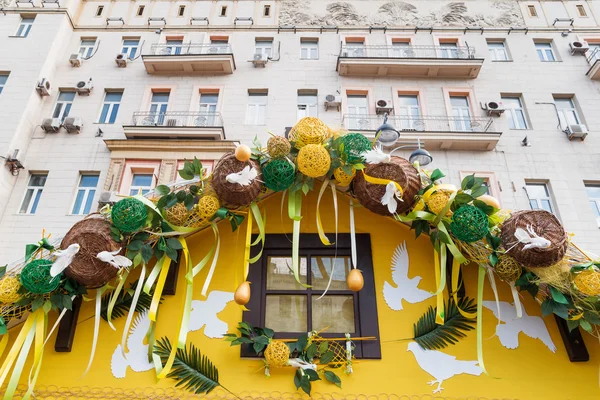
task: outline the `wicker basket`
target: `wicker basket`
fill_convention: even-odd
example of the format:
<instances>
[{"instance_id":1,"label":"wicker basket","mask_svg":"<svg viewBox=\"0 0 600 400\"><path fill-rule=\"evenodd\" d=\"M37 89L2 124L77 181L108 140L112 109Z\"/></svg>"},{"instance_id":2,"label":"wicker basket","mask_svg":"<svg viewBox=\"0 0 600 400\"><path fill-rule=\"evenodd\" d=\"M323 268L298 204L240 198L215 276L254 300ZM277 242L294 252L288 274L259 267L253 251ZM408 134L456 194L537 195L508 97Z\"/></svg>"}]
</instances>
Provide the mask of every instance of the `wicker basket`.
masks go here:
<instances>
[{"instance_id":1,"label":"wicker basket","mask_svg":"<svg viewBox=\"0 0 600 400\"><path fill-rule=\"evenodd\" d=\"M96 213L76 223L68 232L63 239L60 248L65 249L70 245L77 242L81 247L79 251L72 260L71 264L65 271L66 276L78 282L87 288L92 289L101 287L112 279L117 275L118 269L107 263L101 261L96 257L99 252L106 251L115 251L122 247L120 243L114 241L111 236L110 223Z\"/></svg>"},{"instance_id":2,"label":"wicker basket","mask_svg":"<svg viewBox=\"0 0 600 400\"><path fill-rule=\"evenodd\" d=\"M372 177L386 179L395 181L402 187L403 191L402 202L398 202L396 213L401 214L409 212L415 202L415 197L421 187L420 179L417 171L410 162L400 157L392 156L390 163L381 163L368 165L364 171L367 175ZM365 180L363 172L359 171L354 181L354 192L358 199L361 205L373 212L382 215L389 216L388 207L381 204L381 199L385 193L386 189L385 185L375 184L369 183Z\"/></svg>"},{"instance_id":3,"label":"wicker basket","mask_svg":"<svg viewBox=\"0 0 600 400\"><path fill-rule=\"evenodd\" d=\"M262 178L259 166L257 162L253 160L246 162L238 161L235 157L234 153L227 153L217 162L212 175L212 186L222 204L229 208L246 206L253 202L260 194L262 189ZM244 186L237 183L229 183L225 178L232 173L237 173L243 170L248 165L255 168L259 171L259 175L253 181L250 185Z\"/></svg>"},{"instance_id":4,"label":"wicker basket","mask_svg":"<svg viewBox=\"0 0 600 400\"><path fill-rule=\"evenodd\" d=\"M554 215L544 210L516 211L503 224L501 234L502 245L509 255L525 267L548 267L557 263L562 260L566 252L568 245L567 235L562 225ZM531 248L524 251L525 243L519 243L517 239L514 235L516 229L521 228L527 231L530 226L537 235L550 241L551 245L547 248Z\"/></svg>"}]
</instances>

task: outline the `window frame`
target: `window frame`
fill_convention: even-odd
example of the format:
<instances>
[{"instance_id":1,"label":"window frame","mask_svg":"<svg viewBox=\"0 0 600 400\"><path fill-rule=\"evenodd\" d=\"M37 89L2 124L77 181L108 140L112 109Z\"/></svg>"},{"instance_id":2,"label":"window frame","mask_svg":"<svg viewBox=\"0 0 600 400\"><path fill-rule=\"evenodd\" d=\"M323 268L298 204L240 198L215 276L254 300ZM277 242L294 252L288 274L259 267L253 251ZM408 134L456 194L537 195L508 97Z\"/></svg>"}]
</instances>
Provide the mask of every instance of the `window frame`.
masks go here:
<instances>
[{"instance_id":1,"label":"window frame","mask_svg":"<svg viewBox=\"0 0 600 400\"><path fill-rule=\"evenodd\" d=\"M137 56L137 52L139 51L140 42L140 38L139 37L135 38L131 38L126 37L122 38L121 49L121 53L123 54L127 54L127 59L132 60ZM126 41L135 41L133 40L137 40L137 45L133 45L125 44Z\"/></svg>"},{"instance_id":2,"label":"window frame","mask_svg":"<svg viewBox=\"0 0 600 400\"><path fill-rule=\"evenodd\" d=\"M486 39L486 43L488 47L488 54L492 54L491 59L492 62L503 62L512 61L506 42L506 40L502 39ZM500 51L500 49L494 47L490 47L490 44L501 44L502 48L505 58L503 59L498 58L498 54Z\"/></svg>"},{"instance_id":3,"label":"window frame","mask_svg":"<svg viewBox=\"0 0 600 400\"><path fill-rule=\"evenodd\" d=\"M145 9L145 5L141 4L143 5L139 5L136 12L136 17L143 17L143 16Z\"/></svg>"},{"instance_id":4,"label":"window frame","mask_svg":"<svg viewBox=\"0 0 600 400\"><path fill-rule=\"evenodd\" d=\"M537 10L535 6L536 5L527 5L527 6L529 17L534 18L539 18L539 13L538 15Z\"/></svg>"},{"instance_id":5,"label":"window frame","mask_svg":"<svg viewBox=\"0 0 600 400\"><path fill-rule=\"evenodd\" d=\"M114 124L118 115L118 113L123 98L124 90L105 90L105 94L97 121L98 124ZM107 101L106 96L112 93L120 93L121 97L118 102L112 101ZM108 107L104 121L102 121L102 117L104 108L108 103ZM114 120L112 118L114 112ZM116 105L116 111L114 110Z\"/></svg>"},{"instance_id":6,"label":"window frame","mask_svg":"<svg viewBox=\"0 0 600 400\"><path fill-rule=\"evenodd\" d=\"M575 124L584 124L579 108L575 100L575 95L564 96L553 94L553 101L556 106L556 109L558 113L560 125L563 130L566 130L570 124L568 120L569 120L569 115L572 115L575 119ZM557 105L557 100L569 100L572 108L562 108Z\"/></svg>"},{"instance_id":7,"label":"window frame","mask_svg":"<svg viewBox=\"0 0 600 400\"><path fill-rule=\"evenodd\" d=\"M525 181L525 189L528 200L529 206L531 210L543 210L548 211L556 216L558 216L556 207L554 203L552 193L549 187L548 182L534 181ZM528 190L528 186L539 186L544 187L547 197L532 197ZM550 206L550 210L547 210L541 206L541 200L547 200ZM531 203L534 199L538 207L533 209Z\"/></svg>"},{"instance_id":8,"label":"window frame","mask_svg":"<svg viewBox=\"0 0 600 400\"><path fill-rule=\"evenodd\" d=\"M69 90L59 90L58 94L52 114L52 118L59 118L63 122L68 117L75 100L76 96L76 92ZM72 100L64 101L66 100L60 100L60 95L63 93L73 93L74 95ZM55 115L57 112L57 107L61 106L56 117Z\"/></svg>"},{"instance_id":9,"label":"window frame","mask_svg":"<svg viewBox=\"0 0 600 400\"><path fill-rule=\"evenodd\" d=\"M134 196L138 194L141 190L143 196L153 190L156 186L156 177L152 171L137 170L133 169L131 175L129 187L129 196ZM134 185L134 180L136 175L141 176L151 176L151 181L149 186L141 185Z\"/></svg>"},{"instance_id":10,"label":"window frame","mask_svg":"<svg viewBox=\"0 0 600 400\"><path fill-rule=\"evenodd\" d=\"M596 204L591 207L596 207L596 208L600 213L600 195L597 197L591 197L587 190L589 188L600 188L600 183L596 182L590 182L584 181L584 185L586 193L586 197L588 198L588 202L590 203L594 203ZM595 217L596 221L596 223L600 228L600 215ZM592 208L592 211L595 215L596 213Z\"/></svg>"},{"instance_id":11,"label":"window frame","mask_svg":"<svg viewBox=\"0 0 600 400\"><path fill-rule=\"evenodd\" d=\"M271 12L270 14L271 9L271 5L264 5L263 10L263 17L266 18L268 17L269 19L271 16Z\"/></svg>"},{"instance_id":12,"label":"window frame","mask_svg":"<svg viewBox=\"0 0 600 400\"><path fill-rule=\"evenodd\" d=\"M47 181L48 177L48 172L37 172L33 173L30 173L28 179L22 199L19 206L18 214L23 215L35 215L38 208L41 202L41 197L43 194L43 190ZM35 186L31 185L31 181L34 176L45 176L44 184L41 186ZM30 198L25 209L25 212L22 212L23 207L29 190L33 190L32 196Z\"/></svg>"},{"instance_id":13,"label":"window frame","mask_svg":"<svg viewBox=\"0 0 600 400\"><path fill-rule=\"evenodd\" d=\"M267 114L268 100L268 92L248 92L248 101L246 114L245 125L262 126L266 125ZM265 100L264 104L255 102L251 102L252 97L260 97L264 96ZM264 116L262 122L260 116L260 110L261 106L264 106ZM251 119L253 112L250 108L257 106L257 111L254 118Z\"/></svg>"},{"instance_id":14,"label":"window frame","mask_svg":"<svg viewBox=\"0 0 600 400\"><path fill-rule=\"evenodd\" d=\"M513 127L509 127L509 129L514 130L526 130L531 129L527 113L522 95L501 94L501 100L505 110L508 112L507 114L512 122ZM507 107L505 104L504 99L518 99L520 104L520 108ZM518 127L517 124L518 120L515 110L520 110L523 115L524 127Z\"/></svg>"},{"instance_id":15,"label":"window frame","mask_svg":"<svg viewBox=\"0 0 600 400\"><path fill-rule=\"evenodd\" d=\"M300 113L300 107L305 106L305 111L306 116L311 117L318 118L318 91L312 91L308 92L298 91L297 94L297 100L296 104L297 110L297 120L301 120ZM313 104L305 102L301 102L301 97L305 97L307 96L314 97L315 102ZM311 113L312 110L315 113Z\"/></svg>"},{"instance_id":16,"label":"window frame","mask_svg":"<svg viewBox=\"0 0 600 400\"><path fill-rule=\"evenodd\" d=\"M186 5L182 4L180 4L178 8L177 17L184 17L185 15L185 13Z\"/></svg>"},{"instance_id":17,"label":"window frame","mask_svg":"<svg viewBox=\"0 0 600 400\"><path fill-rule=\"evenodd\" d=\"M221 6L221 8L219 16L221 17L225 17L227 16L227 12L228 8L225 4L225 6Z\"/></svg>"},{"instance_id":18,"label":"window frame","mask_svg":"<svg viewBox=\"0 0 600 400\"><path fill-rule=\"evenodd\" d=\"M35 21L35 16L31 17L32 16L23 17L22 15L21 20L19 26L15 35L16 37L20 37L23 38L28 37L28 36ZM29 22L24 22L27 21Z\"/></svg>"},{"instance_id":19,"label":"window frame","mask_svg":"<svg viewBox=\"0 0 600 400\"><path fill-rule=\"evenodd\" d=\"M154 189L158 184L158 177L160 176L161 162L157 160L145 160L129 159L125 161L122 177L119 183L118 193L122 195L129 196L131 191L131 185L133 181L133 175L138 174L153 174L153 180L152 184Z\"/></svg>"},{"instance_id":20,"label":"window frame","mask_svg":"<svg viewBox=\"0 0 600 400\"><path fill-rule=\"evenodd\" d=\"M70 210L70 215L87 215L91 213L94 204L93 200L96 194L100 180L100 174L96 172L80 172L79 176L79 180L76 188ZM82 179L86 176L93 176L97 178L96 187L81 186ZM84 192L80 206L80 209L75 212L75 208L77 201L78 195L80 191ZM86 212L86 206L91 192L91 200L90 209Z\"/></svg>"},{"instance_id":21,"label":"window frame","mask_svg":"<svg viewBox=\"0 0 600 400\"><path fill-rule=\"evenodd\" d=\"M254 54L261 54L267 58L271 58L273 56L273 52L274 42L273 38L255 38L255 43Z\"/></svg>"},{"instance_id":22,"label":"window frame","mask_svg":"<svg viewBox=\"0 0 600 400\"><path fill-rule=\"evenodd\" d=\"M375 336L377 340L356 342L354 354L357 359L381 359L381 348L375 283L370 233L356 234L357 265L359 265L364 279L364 286L362 290L354 294L355 326L355 331L351 336ZM269 255L291 255L290 244L285 234L266 234L264 246L261 257L249 272L248 281L253 282L253 293L247 306L248 310L243 312L242 320L258 327L264 327L266 302L266 274L267 262ZM328 248L322 244L317 234L300 234L301 254L309 251L311 255L332 256L351 256L351 241L350 234L337 234L337 254L335 249ZM257 357L250 345L243 344L240 353L241 357ZM281 333L275 332L274 338L297 338L302 333ZM326 332L319 333L323 338L343 337L344 333ZM251 257L257 256L261 250L255 245L251 250ZM292 295L296 291L284 291ZM311 318L307 311L307 320ZM254 241L258 235L253 235Z\"/></svg>"},{"instance_id":23,"label":"window frame","mask_svg":"<svg viewBox=\"0 0 600 400\"><path fill-rule=\"evenodd\" d=\"M97 8L95 15L95 17L101 17L103 13L104 9L104 5L99 5Z\"/></svg>"},{"instance_id":24,"label":"window frame","mask_svg":"<svg viewBox=\"0 0 600 400\"><path fill-rule=\"evenodd\" d=\"M7 82L10 75L10 72L0 72L0 95L2 93L5 87ZM4 76L5 78L4 82L2 82L2 79Z\"/></svg>"},{"instance_id":25,"label":"window frame","mask_svg":"<svg viewBox=\"0 0 600 400\"><path fill-rule=\"evenodd\" d=\"M80 39L80 43L78 52L82 57L85 60L89 59L93 54L95 47L96 49L97 43L97 38L95 37L81 37ZM93 44L85 44L84 46L84 42L89 41L90 43L93 39Z\"/></svg>"},{"instance_id":26,"label":"window frame","mask_svg":"<svg viewBox=\"0 0 600 400\"><path fill-rule=\"evenodd\" d=\"M553 41L534 41L535 49L538 56L540 62L559 62L556 51L555 52ZM548 47L543 49L539 49L537 45L548 45ZM547 51L549 50L551 55L552 55L552 59L548 59Z\"/></svg>"},{"instance_id":27,"label":"window frame","mask_svg":"<svg viewBox=\"0 0 600 400\"><path fill-rule=\"evenodd\" d=\"M575 8L579 18L587 18L588 16L587 12L584 5L582 4L577 4L576 3Z\"/></svg>"},{"instance_id":28,"label":"window frame","mask_svg":"<svg viewBox=\"0 0 600 400\"><path fill-rule=\"evenodd\" d=\"M300 38L300 60L319 60L319 42L318 38ZM316 50L316 56L314 59L311 54L311 50ZM302 54L303 50L306 50L306 57L303 57Z\"/></svg>"}]
</instances>

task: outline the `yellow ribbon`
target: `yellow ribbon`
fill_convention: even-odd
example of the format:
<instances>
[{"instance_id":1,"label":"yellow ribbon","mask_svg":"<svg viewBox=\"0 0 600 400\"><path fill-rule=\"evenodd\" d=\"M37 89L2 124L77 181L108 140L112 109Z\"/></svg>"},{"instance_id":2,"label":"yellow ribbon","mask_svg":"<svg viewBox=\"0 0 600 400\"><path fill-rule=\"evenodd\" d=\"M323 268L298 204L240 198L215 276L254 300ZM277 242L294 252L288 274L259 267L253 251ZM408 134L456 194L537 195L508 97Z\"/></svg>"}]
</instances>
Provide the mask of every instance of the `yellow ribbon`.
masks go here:
<instances>
[{"instance_id":1,"label":"yellow ribbon","mask_svg":"<svg viewBox=\"0 0 600 400\"><path fill-rule=\"evenodd\" d=\"M290 193L288 201L288 212L290 217L293 221L292 248L292 271L297 282L304 287L311 287L305 284L300 281L299 270L299 251L300 229L302 202L302 192L299 190L293 193Z\"/></svg>"},{"instance_id":2,"label":"yellow ribbon","mask_svg":"<svg viewBox=\"0 0 600 400\"><path fill-rule=\"evenodd\" d=\"M483 342L482 315L483 314L482 309L484 282L486 272L484 267L479 266L478 275L477 303L477 320L476 324L477 334L477 351L478 361L479 365L485 374L489 375L485 368L483 357L483 351L482 346Z\"/></svg>"},{"instance_id":3,"label":"yellow ribbon","mask_svg":"<svg viewBox=\"0 0 600 400\"><path fill-rule=\"evenodd\" d=\"M102 294L106 288L106 285L102 288L97 289L96 294L95 314L94 319L94 328L92 346L90 356L87 367L82 376L83 377L88 373L90 369L94 359L95 355L99 333L100 326L101 304L101 300ZM135 309L135 306L131 307Z\"/></svg>"},{"instance_id":4,"label":"yellow ribbon","mask_svg":"<svg viewBox=\"0 0 600 400\"><path fill-rule=\"evenodd\" d=\"M0 357L2 356L8 344L9 340L9 331L7 331L2 337L2 338L0 341Z\"/></svg>"},{"instance_id":5,"label":"yellow ribbon","mask_svg":"<svg viewBox=\"0 0 600 400\"><path fill-rule=\"evenodd\" d=\"M249 273L250 256L251 244L252 246L251 240L253 220L252 216L249 212L247 219L247 225L245 243L244 259L243 272L243 282L247 280L248 273Z\"/></svg>"},{"instance_id":6,"label":"yellow ribbon","mask_svg":"<svg viewBox=\"0 0 600 400\"><path fill-rule=\"evenodd\" d=\"M214 221L210 223L213 230L214 236L214 242L212 247L202 260L198 264L192 268L192 278L196 276L207 264L209 260L213 257L216 248L216 244L219 237L218 233L218 229L216 224ZM190 279L187 276L186 279Z\"/></svg>"},{"instance_id":7,"label":"yellow ribbon","mask_svg":"<svg viewBox=\"0 0 600 400\"><path fill-rule=\"evenodd\" d=\"M458 283L460 271L461 264L455 259L453 259L452 270L452 295L456 306L461 315L466 318L473 319L477 317L477 313L469 313L463 310L459 307L458 296L457 297L458 287Z\"/></svg>"},{"instance_id":8,"label":"yellow ribbon","mask_svg":"<svg viewBox=\"0 0 600 400\"><path fill-rule=\"evenodd\" d=\"M28 389L23 398L25 400L29 399L32 394L41 369L43 353L45 341L47 322L47 313L39 313L36 319L35 326L36 333L35 334L34 359L30 372ZM31 376L32 372L34 374L32 379Z\"/></svg>"},{"instance_id":9,"label":"yellow ribbon","mask_svg":"<svg viewBox=\"0 0 600 400\"><path fill-rule=\"evenodd\" d=\"M123 329L121 345L121 350L123 358L126 358L125 353L127 341L127 336L129 332L129 328L132 322L136 307L143 287L142 282L144 281L146 273L146 267L145 263L142 263L142 266L138 282L139 282L136 287L132 301L125 324Z\"/></svg>"},{"instance_id":10,"label":"yellow ribbon","mask_svg":"<svg viewBox=\"0 0 600 400\"><path fill-rule=\"evenodd\" d=\"M393 183L396 188L400 193L400 196L404 195L403 194L403 190L401 186L396 182L391 180L380 178L378 178L372 177L366 174L363 169L363 175L366 181L373 184L386 185L390 183Z\"/></svg>"},{"instance_id":11,"label":"yellow ribbon","mask_svg":"<svg viewBox=\"0 0 600 400\"><path fill-rule=\"evenodd\" d=\"M214 253L214 255L212 263L204 283L201 293L202 296L206 296L207 291L208 289L214 273L218 259L220 251L220 238L217 226L215 222L210 222L216 235L216 245L213 243L213 247L209 253ZM192 275L195 276L193 270L192 268Z\"/></svg>"},{"instance_id":12,"label":"yellow ribbon","mask_svg":"<svg viewBox=\"0 0 600 400\"><path fill-rule=\"evenodd\" d=\"M36 329L35 328L37 316L43 310L39 309L33 314L33 324L29 328L16 362L9 382L5 392L4 399L7 400L13 400L18 383L32 343L35 336Z\"/></svg>"},{"instance_id":13,"label":"yellow ribbon","mask_svg":"<svg viewBox=\"0 0 600 400\"><path fill-rule=\"evenodd\" d=\"M446 250L445 245L441 243L439 258L436 250L434 248L434 265L437 290L435 294L436 296L436 324L443 325L445 316L444 301L443 292L445 284L446 276L445 272Z\"/></svg>"},{"instance_id":14,"label":"yellow ribbon","mask_svg":"<svg viewBox=\"0 0 600 400\"><path fill-rule=\"evenodd\" d=\"M249 259L249 263L252 264L259 260L262 256L263 251L266 237L266 231L265 227L266 221L266 213L264 217L260 214L260 211L256 202L251 202L250 207L251 211L256 223L259 230L259 234L257 238L250 246L254 246L261 242L261 248L255 257ZM247 217L250 218L250 215Z\"/></svg>"},{"instance_id":15,"label":"yellow ribbon","mask_svg":"<svg viewBox=\"0 0 600 400\"><path fill-rule=\"evenodd\" d=\"M171 259L165 256L162 259L160 270L160 274L157 281L148 315L150 320L156 322L156 317L162 294L171 263Z\"/></svg>"},{"instance_id":16,"label":"yellow ribbon","mask_svg":"<svg viewBox=\"0 0 600 400\"><path fill-rule=\"evenodd\" d=\"M38 310L28 316L21 330L2 365L0 368L0 387L2 387L7 376L9 372L17 358L22 347L34 323L35 319L35 314L40 311Z\"/></svg>"},{"instance_id":17,"label":"yellow ribbon","mask_svg":"<svg viewBox=\"0 0 600 400\"><path fill-rule=\"evenodd\" d=\"M317 208L316 213L316 221L318 234L321 241L325 246L331 246L332 244L327 237L324 232L321 219L320 210L320 205L322 197L324 193L329 185L329 179L325 178L322 185L318 196L316 208ZM334 202L335 200L335 191L334 193Z\"/></svg>"},{"instance_id":18,"label":"yellow ribbon","mask_svg":"<svg viewBox=\"0 0 600 400\"><path fill-rule=\"evenodd\" d=\"M111 319L113 310L119 295L129 274L129 270L125 269L124 268L124 272L120 273L119 282L116 288L113 292L107 310L107 321L109 325L112 329L116 331L116 329L113 324ZM138 281L138 285L142 285L142 282Z\"/></svg>"}]
</instances>

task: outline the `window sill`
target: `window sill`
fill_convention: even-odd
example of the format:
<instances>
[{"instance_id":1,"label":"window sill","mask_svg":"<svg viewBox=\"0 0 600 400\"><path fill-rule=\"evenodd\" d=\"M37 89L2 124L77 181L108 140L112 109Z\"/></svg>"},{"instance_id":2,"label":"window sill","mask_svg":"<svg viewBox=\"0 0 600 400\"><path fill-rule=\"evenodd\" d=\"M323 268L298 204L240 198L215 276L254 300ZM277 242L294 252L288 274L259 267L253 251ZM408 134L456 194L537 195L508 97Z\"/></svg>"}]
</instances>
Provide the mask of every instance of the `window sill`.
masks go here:
<instances>
[{"instance_id":1,"label":"window sill","mask_svg":"<svg viewBox=\"0 0 600 400\"><path fill-rule=\"evenodd\" d=\"M540 61L540 62L545 63L560 63L563 61L561 60L550 61L540 60Z\"/></svg>"},{"instance_id":2,"label":"window sill","mask_svg":"<svg viewBox=\"0 0 600 400\"><path fill-rule=\"evenodd\" d=\"M16 213L12 215L19 216L24 216L31 217L37 215L34 213L35 214L25 213Z\"/></svg>"},{"instance_id":3,"label":"window sill","mask_svg":"<svg viewBox=\"0 0 600 400\"><path fill-rule=\"evenodd\" d=\"M514 131L529 131L533 129L531 128L509 128L509 130Z\"/></svg>"},{"instance_id":4,"label":"window sill","mask_svg":"<svg viewBox=\"0 0 600 400\"><path fill-rule=\"evenodd\" d=\"M10 35L7 37L12 38L19 38L23 39L28 37L26 36L22 36Z\"/></svg>"},{"instance_id":5,"label":"window sill","mask_svg":"<svg viewBox=\"0 0 600 400\"><path fill-rule=\"evenodd\" d=\"M513 62L515 60L510 59L508 60L491 60L492 62L505 63L509 62Z\"/></svg>"}]
</instances>

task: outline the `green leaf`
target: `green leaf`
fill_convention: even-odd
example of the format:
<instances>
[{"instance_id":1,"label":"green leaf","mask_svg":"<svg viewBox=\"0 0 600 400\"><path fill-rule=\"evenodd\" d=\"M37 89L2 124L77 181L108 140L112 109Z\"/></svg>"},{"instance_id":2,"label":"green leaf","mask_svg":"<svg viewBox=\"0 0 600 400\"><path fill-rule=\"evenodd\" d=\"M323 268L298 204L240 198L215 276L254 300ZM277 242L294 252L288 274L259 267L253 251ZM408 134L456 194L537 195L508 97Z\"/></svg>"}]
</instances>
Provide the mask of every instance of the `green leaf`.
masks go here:
<instances>
[{"instance_id":1,"label":"green leaf","mask_svg":"<svg viewBox=\"0 0 600 400\"><path fill-rule=\"evenodd\" d=\"M296 348L298 352L303 352L307 342L308 338L306 334L300 336L297 341L296 344Z\"/></svg>"},{"instance_id":2,"label":"green leaf","mask_svg":"<svg viewBox=\"0 0 600 400\"><path fill-rule=\"evenodd\" d=\"M567 325L570 332L579 327L579 320L567 320Z\"/></svg>"},{"instance_id":3,"label":"green leaf","mask_svg":"<svg viewBox=\"0 0 600 400\"><path fill-rule=\"evenodd\" d=\"M306 350L306 357L309 361L313 360L317 352L317 344L313 342L314 343L311 343Z\"/></svg>"},{"instance_id":4,"label":"green leaf","mask_svg":"<svg viewBox=\"0 0 600 400\"><path fill-rule=\"evenodd\" d=\"M591 323L592 324L596 325L600 325L600 316L599 316L593 312L589 311L584 311L584 319Z\"/></svg>"},{"instance_id":5,"label":"green leaf","mask_svg":"<svg viewBox=\"0 0 600 400\"><path fill-rule=\"evenodd\" d=\"M300 369L298 369L294 375L294 383L296 387L296 389L300 388L301 384L301 380L302 374Z\"/></svg>"},{"instance_id":6,"label":"green leaf","mask_svg":"<svg viewBox=\"0 0 600 400\"><path fill-rule=\"evenodd\" d=\"M127 245L127 249L135 252L140 250L144 244L145 243L140 240L133 240Z\"/></svg>"},{"instance_id":7,"label":"green leaf","mask_svg":"<svg viewBox=\"0 0 600 400\"><path fill-rule=\"evenodd\" d=\"M437 169L433 171L430 177L432 182L434 182L444 177L445 177L445 175L441 170Z\"/></svg>"},{"instance_id":8,"label":"green leaf","mask_svg":"<svg viewBox=\"0 0 600 400\"><path fill-rule=\"evenodd\" d=\"M165 251L166 256L172 260L172 261L177 262L178 256L177 258L178 254L177 251L171 248L166 248Z\"/></svg>"},{"instance_id":9,"label":"green leaf","mask_svg":"<svg viewBox=\"0 0 600 400\"><path fill-rule=\"evenodd\" d=\"M47 314L52 308L52 302L50 301L45 301L43 305L43 311Z\"/></svg>"},{"instance_id":10,"label":"green leaf","mask_svg":"<svg viewBox=\"0 0 600 400\"><path fill-rule=\"evenodd\" d=\"M133 259L133 264L134 268L142 264L143 260L142 254L141 253L137 253Z\"/></svg>"},{"instance_id":11,"label":"green leaf","mask_svg":"<svg viewBox=\"0 0 600 400\"><path fill-rule=\"evenodd\" d=\"M170 194L169 196L168 194L168 199L165 208L170 208L174 206L178 203L178 200L176 195Z\"/></svg>"},{"instance_id":12,"label":"green leaf","mask_svg":"<svg viewBox=\"0 0 600 400\"><path fill-rule=\"evenodd\" d=\"M191 185L189 188L190 193L193 195L197 195L199 193L200 189L197 185Z\"/></svg>"},{"instance_id":13,"label":"green leaf","mask_svg":"<svg viewBox=\"0 0 600 400\"><path fill-rule=\"evenodd\" d=\"M488 216L493 214L497 211L494 207L487 204L480 200L475 199L472 204L484 212ZM474 197L475 197L473 193L472 195Z\"/></svg>"},{"instance_id":14,"label":"green leaf","mask_svg":"<svg viewBox=\"0 0 600 400\"><path fill-rule=\"evenodd\" d=\"M8 264L7 264L3 266L0 266L0 278L1 278L5 275Z\"/></svg>"},{"instance_id":15,"label":"green leaf","mask_svg":"<svg viewBox=\"0 0 600 400\"><path fill-rule=\"evenodd\" d=\"M498 262L498 257L496 252L492 252L489 257L489 261L492 267L496 266Z\"/></svg>"},{"instance_id":16,"label":"green leaf","mask_svg":"<svg viewBox=\"0 0 600 400\"><path fill-rule=\"evenodd\" d=\"M188 211L192 209L195 203L195 199L193 195L191 194L186 194L184 201L184 204Z\"/></svg>"},{"instance_id":17,"label":"green leaf","mask_svg":"<svg viewBox=\"0 0 600 400\"><path fill-rule=\"evenodd\" d=\"M158 209L163 209L166 207L170 197L168 196L170 195L167 195L160 198L156 205Z\"/></svg>"},{"instance_id":18,"label":"green leaf","mask_svg":"<svg viewBox=\"0 0 600 400\"><path fill-rule=\"evenodd\" d=\"M72 310L72 303L71 296L62 294L62 300L63 308L65 308L69 310Z\"/></svg>"},{"instance_id":19,"label":"green leaf","mask_svg":"<svg viewBox=\"0 0 600 400\"><path fill-rule=\"evenodd\" d=\"M335 355L336 354L331 351L327 351L322 354L321 355L320 360L319 360L321 364L329 364L334 359Z\"/></svg>"},{"instance_id":20,"label":"green leaf","mask_svg":"<svg viewBox=\"0 0 600 400\"><path fill-rule=\"evenodd\" d=\"M149 262L152 257L153 253L153 251L152 247L148 244L144 244L141 249L141 254L143 259L146 264Z\"/></svg>"},{"instance_id":21,"label":"green leaf","mask_svg":"<svg viewBox=\"0 0 600 400\"><path fill-rule=\"evenodd\" d=\"M458 193L455 197L453 204L457 208L462 205L469 203L473 201L473 197L470 195L466 193Z\"/></svg>"},{"instance_id":22,"label":"green leaf","mask_svg":"<svg viewBox=\"0 0 600 400\"><path fill-rule=\"evenodd\" d=\"M328 381L336 385L337 387L342 388L341 383L341 379L332 371L326 370L328 371L324 371L324 376L326 379Z\"/></svg>"},{"instance_id":23,"label":"green leaf","mask_svg":"<svg viewBox=\"0 0 600 400\"><path fill-rule=\"evenodd\" d=\"M481 186L477 188L472 190L471 192L471 196L474 198L476 198L483 195L487 193L488 189L486 186Z\"/></svg>"},{"instance_id":24,"label":"green leaf","mask_svg":"<svg viewBox=\"0 0 600 400\"><path fill-rule=\"evenodd\" d=\"M308 375L304 374L301 379L301 384L300 386L303 391L308 395L310 396L311 390L311 386L310 381Z\"/></svg>"},{"instance_id":25,"label":"green leaf","mask_svg":"<svg viewBox=\"0 0 600 400\"><path fill-rule=\"evenodd\" d=\"M155 188L155 192L160 195L162 196L166 195L170 193L170 189L168 186L164 185L159 185Z\"/></svg>"},{"instance_id":26,"label":"green leaf","mask_svg":"<svg viewBox=\"0 0 600 400\"><path fill-rule=\"evenodd\" d=\"M469 175L464 178L461 183L461 189L464 190L468 190L472 188L475 182L475 178L474 174L470 175Z\"/></svg>"},{"instance_id":27,"label":"green leaf","mask_svg":"<svg viewBox=\"0 0 600 400\"><path fill-rule=\"evenodd\" d=\"M446 244L450 244L451 242L449 235L442 231L439 231L438 233L438 237L441 242Z\"/></svg>"},{"instance_id":28,"label":"green leaf","mask_svg":"<svg viewBox=\"0 0 600 400\"><path fill-rule=\"evenodd\" d=\"M176 193L176 197L178 202L184 202L186 196L186 192L182 190Z\"/></svg>"},{"instance_id":29,"label":"green leaf","mask_svg":"<svg viewBox=\"0 0 600 400\"><path fill-rule=\"evenodd\" d=\"M179 250L183 248L181 243L178 239L174 238L169 238L168 240L167 238L167 243L168 247L172 249Z\"/></svg>"},{"instance_id":30,"label":"green leaf","mask_svg":"<svg viewBox=\"0 0 600 400\"><path fill-rule=\"evenodd\" d=\"M563 304L559 303L554 303L553 308L553 313L557 315L565 320L568 320L569 316L568 312L569 310L567 306Z\"/></svg>"},{"instance_id":31,"label":"green leaf","mask_svg":"<svg viewBox=\"0 0 600 400\"><path fill-rule=\"evenodd\" d=\"M258 354L263 351L266 346L265 344L255 342L253 345L253 349L256 354Z\"/></svg>"},{"instance_id":32,"label":"green leaf","mask_svg":"<svg viewBox=\"0 0 600 400\"><path fill-rule=\"evenodd\" d=\"M547 299L543 301L541 305L542 314L544 317L552 314L553 312L553 305L551 300L549 299Z\"/></svg>"},{"instance_id":33,"label":"green leaf","mask_svg":"<svg viewBox=\"0 0 600 400\"><path fill-rule=\"evenodd\" d=\"M37 296L32 302L32 307L31 305L32 311L34 311L43 306L44 301L44 297L42 296Z\"/></svg>"},{"instance_id":34,"label":"green leaf","mask_svg":"<svg viewBox=\"0 0 600 400\"><path fill-rule=\"evenodd\" d=\"M581 319L580 322L580 326L585 330L590 333L592 333L593 329L590 323L584 319Z\"/></svg>"},{"instance_id":35,"label":"green leaf","mask_svg":"<svg viewBox=\"0 0 600 400\"><path fill-rule=\"evenodd\" d=\"M304 370L304 373L308 376L309 380L310 381L314 381L321 380L316 371L312 369L309 368Z\"/></svg>"},{"instance_id":36,"label":"green leaf","mask_svg":"<svg viewBox=\"0 0 600 400\"><path fill-rule=\"evenodd\" d=\"M325 353L327 351L328 347L328 341L324 341L320 343L318 347L318 353L321 354Z\"/></svg>"},{"instance_id":37,"label":"green leaf","mask_svg":"<svg viewBox=\"0 0 600 400\"><path fill-rule=\"evenodd\" d=\"M304 183L306 184L303 184L301 189L304 195L307 195L310 189L308 185L308 184Z\"/></svg>"},{"instance_id":38,"label":"green leaf","mask_svg":"<svg viewBox=\"0 0 600 400\"><path fill-rule=\"evenodd\" d=\"M558 303L565 304L569 304L569 302L566 298L563 293L562 293L552 286L550 286L550 290L552 297L553 300Z\"/></svg>"},{"instance_id":39,"label":"green leaf","mask_svg":"<svg viewBox=\"0 0 600 400\"><path fill-rule=\"evenodd\" d=\"M263 332L265 336L272 339L274 335L274 331L272 329L268 328L263 328Z\"/></svg>"},{"instance_id":40,"label":"green leaf","mask_svg":"<svg viewBox=\"0 0 600 400\"><path fill-rule=\"evenodd\" d=\"M262 344L267 345L269 344L270 340L268 337L264 336L258 336L254 338L254 342Z\"/></svg>"}]
</instances>

